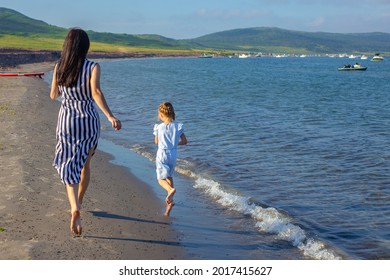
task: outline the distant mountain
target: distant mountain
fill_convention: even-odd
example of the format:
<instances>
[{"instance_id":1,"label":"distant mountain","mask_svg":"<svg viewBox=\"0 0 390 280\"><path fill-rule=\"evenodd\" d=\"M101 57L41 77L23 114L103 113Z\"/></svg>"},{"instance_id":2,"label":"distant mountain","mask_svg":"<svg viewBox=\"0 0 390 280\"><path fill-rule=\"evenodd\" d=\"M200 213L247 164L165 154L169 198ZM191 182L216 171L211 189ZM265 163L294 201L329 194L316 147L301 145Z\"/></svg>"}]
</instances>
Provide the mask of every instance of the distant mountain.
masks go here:
<instances>
[{"instance_id":1,"label":"distant mountain","mask_svg":"<svg viewBox=\"0 0 390 280\"><path fill-rule=\"evenodd\" d=\"M110 46L116 46L113 51L122 46L127 47L141 47L174 51L189 51L193 50L204 51L236 51L278 53L366 53L379 52L385 54L390 54L390 33L353 33L347 34L319 32L306 32L286 30L278 28L259 27L252 28L237 29L219 32L187 40L176 40L153 34L137 35L107 33L87 31L92 42L102 43L105 47ZM30 18L16 11L0 7L0 48L15 48L9 40L1 40L4 36L14 36L11 41L17 38L20 42L18 46L23 45L23 40L30 49L60 49L67 29L48 24L42 21ZM44 44L51 39L50 44Z\"/></svg>"},{"instance_id":2,"label":"distant mountain","mask_svg":"<svg viewBox=\"0 0 390 280\"><path fill-rule=\"evenodd\" d=\"M217 49L272 52L282 51L293 52L296 50L300 50L304 52L321 53L358 52L389 52L390 48L390 33L356 33L346 34L318 32L307 32L293 31L275 28L258 27L260 28L253 28L237 29L214 33L190 40L190 42Z\"/></svg>"}]
</instances>

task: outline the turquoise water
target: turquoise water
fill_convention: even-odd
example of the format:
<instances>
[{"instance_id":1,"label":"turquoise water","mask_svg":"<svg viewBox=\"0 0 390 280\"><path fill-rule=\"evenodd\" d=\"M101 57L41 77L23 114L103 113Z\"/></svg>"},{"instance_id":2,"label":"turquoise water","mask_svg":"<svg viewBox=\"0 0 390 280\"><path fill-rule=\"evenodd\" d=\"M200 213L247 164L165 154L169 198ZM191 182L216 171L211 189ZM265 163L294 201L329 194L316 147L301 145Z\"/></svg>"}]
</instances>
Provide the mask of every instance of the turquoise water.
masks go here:
<instances>
[{"instance_id":1,"label":"turquoise water","mask_svg":"<svg viewBox=\"0 0 390 280\"><path fill-rule=\"evenodd\" d=\"M118 134L105 126L102 133L103 147L117 155L118 163L133 169L143 163L139 176L154 188L163 201L165 193L156 183L153 162L156 150L153 140L152 129L157 120L157 106L162 101L173 101L178 120L184 123L189 145L180 147L176 181L178 191L170 222L181 234L179 242L187 251L190 258L209 259L390 259L390 64L388 59L382 62L357 61L368 67L367 71L345 72L336 71L339 66L357 62L347 58L279 58L264 57L247 59L216 58L212 59L182 58L102 61L102 85L110 106L122 121L125 128ZM140 158L136 161L126 161L127 157Z\"/></svg>"}]
</instances>

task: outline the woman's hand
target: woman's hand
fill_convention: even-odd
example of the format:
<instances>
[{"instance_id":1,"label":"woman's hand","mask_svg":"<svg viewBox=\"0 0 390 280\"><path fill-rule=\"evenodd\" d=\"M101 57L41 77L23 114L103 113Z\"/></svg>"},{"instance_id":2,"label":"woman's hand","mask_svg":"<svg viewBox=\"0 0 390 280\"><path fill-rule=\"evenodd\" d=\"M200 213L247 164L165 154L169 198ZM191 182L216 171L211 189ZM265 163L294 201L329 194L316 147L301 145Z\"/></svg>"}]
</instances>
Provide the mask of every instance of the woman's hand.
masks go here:
<instances>
[{"instance_id":1,"label":"woman's hand","mask_svg":"<svg viewBox=\"0 0 390 280\"><path fill-rule=\"evenodd\" d=\"M118 131L119 130L121 129L121 124L120 120L114 117L109 117L108 119L111 123L113 128Z\"/></svg>"}]
</instances>

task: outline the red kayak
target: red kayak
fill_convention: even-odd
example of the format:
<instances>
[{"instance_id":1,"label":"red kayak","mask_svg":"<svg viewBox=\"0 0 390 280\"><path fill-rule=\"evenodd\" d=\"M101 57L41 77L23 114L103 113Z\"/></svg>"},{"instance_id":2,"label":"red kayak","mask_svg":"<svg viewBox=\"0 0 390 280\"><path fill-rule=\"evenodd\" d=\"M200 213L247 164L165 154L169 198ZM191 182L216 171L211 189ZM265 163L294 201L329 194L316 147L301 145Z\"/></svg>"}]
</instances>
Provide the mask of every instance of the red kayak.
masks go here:
<instances>
[{"instance_id":1,"label":"red kayak","mask_svg":"<svg viewBox=\"0 0 390 280\"><path fill-rule=\"evenodd\" d=\"M41 78L45 74L43 73L0 73L0 76L5 76L9 77L14 76L37 76Z\"/></svg>"}]
</instances>

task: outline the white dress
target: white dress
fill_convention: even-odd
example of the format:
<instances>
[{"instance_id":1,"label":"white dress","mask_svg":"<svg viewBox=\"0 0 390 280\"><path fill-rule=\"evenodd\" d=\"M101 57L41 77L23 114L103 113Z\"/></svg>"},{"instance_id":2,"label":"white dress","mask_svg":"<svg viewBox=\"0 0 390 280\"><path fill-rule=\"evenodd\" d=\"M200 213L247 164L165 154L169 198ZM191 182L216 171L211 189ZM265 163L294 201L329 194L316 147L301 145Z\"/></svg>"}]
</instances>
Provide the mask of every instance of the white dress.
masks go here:
<instances>
[{"instance_id":1,"label":"white dress","mask_svg":"<svg viewBox=\"0 0 390 280\"><path fill-rule=\"evenodd\" d=\"M172 122L167 124L165 123L156 124L154 127L154 131L153 134L158 137L158 150L156 156L156 167L157 179L165 179L172 176L176 165L177 152L177 148L180 138L184 131L183 124L181 123Z\"/></svg>"}]
</instances>

